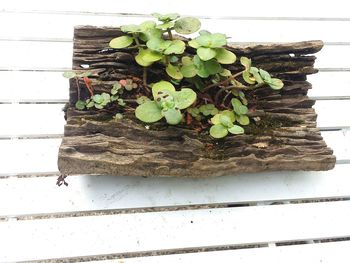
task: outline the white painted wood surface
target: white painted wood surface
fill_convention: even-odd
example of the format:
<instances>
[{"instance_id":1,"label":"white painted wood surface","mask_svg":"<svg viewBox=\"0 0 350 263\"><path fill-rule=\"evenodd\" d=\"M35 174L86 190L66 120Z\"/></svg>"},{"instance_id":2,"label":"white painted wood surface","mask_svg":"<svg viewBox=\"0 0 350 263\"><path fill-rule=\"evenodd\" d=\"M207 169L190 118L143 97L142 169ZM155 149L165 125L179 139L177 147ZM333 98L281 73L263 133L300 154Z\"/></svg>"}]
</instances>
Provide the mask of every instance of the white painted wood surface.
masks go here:
<instances>
[{"instance_id":1,"label":"white painted wood surface","mask_svg":"<svg viewBox=\"0 0 350 263\"><path fill-rule=\"evenodd\" d=\"M322 1L295 1L288 8L277 0L251 1L248 8L245 1L237 2L222 0L216 3L179 0L172 4L162 1L146 3L142 0L130 0L121 4L113 0L88 1L2 0L0 6L0 77L0 262L51 259L73 257L71 261L89 261L91 256L97 262L335 262L347 262L350 245L349 241L350 197L350 146L348 109L350 105L350 41L348 31L350 20L346 0ZM334 149L337 160L336 169L326 172L275 172L202 179L156 178L140 178L80 175L68 178L69 186L58 188L55 184L57 169L57 153L63 130L64 119L61 109L68 97L68 81L61 77L62 71L71 67L73 26L78 24L113 25L132 23L147 19L150 12L177 12L201 17L205 28L226 33L236 42L295 41L299 40L322 39L326 44L323 50L317 54L317 67L321 68L321 73L308 77L313 86L309 96L317 99L315 108L319 115L318 124L328 145ZM131 253L129 259L105 261L105 256L112 258L124 252ZM183 253L195 247L197 251L207 251L209 246L212 252ZM175 255L149 256L160 250L162 254L173 253ZM259 244L258 248L246 248L245 244ZM305 244L295 245L293 241L301 241ZM279 247L283 241L292 241ZM216 251L225 247L229 250Z\"/></svg>"}]
</instances>

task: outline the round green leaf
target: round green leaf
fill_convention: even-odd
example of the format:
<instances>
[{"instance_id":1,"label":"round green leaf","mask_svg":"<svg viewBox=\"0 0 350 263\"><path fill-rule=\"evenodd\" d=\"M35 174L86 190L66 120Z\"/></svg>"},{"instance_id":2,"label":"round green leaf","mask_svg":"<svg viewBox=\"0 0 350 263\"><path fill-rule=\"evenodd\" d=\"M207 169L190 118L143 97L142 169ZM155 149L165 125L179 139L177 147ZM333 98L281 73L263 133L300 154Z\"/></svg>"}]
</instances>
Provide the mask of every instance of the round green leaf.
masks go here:
<instances>
[{"instance_id":1,"label":"round green leaf","mask_svg":"<svg viewBox=\"0 0 350 263\"><path fill-rule=\"evenodd\" d=\"M160 120L163 116L161 110L155 101L148 101L138 106L135 111L135 116L140 120L147 123L152 123Z\"/></svg>"},{"instance_id":2,"label":"round green leaf","mask_svg":"<svg viewBox=\"0 0 350 263\"><path fill-rule=\"evenodd\" d=\"M272 78L268 83L268 84L272 89L277 90L281 89L284 85L284 84L281 80L276 78Z\"/></svg>"},{"instance_id":3,"label":"round green leaf","mask_svg":"<svg viewBox=\"0 0 350 263\"><path fill-rule=\"evenodd\" d=\"M214 124L215 125L216 124L220 124L220 118L221 114L219 113L215 115L210 119L213 125Z\"/></svg>"},{"instance_id":4,"label":"round green leaf","mask_svg":"<svg viewBox=\"0 0 350 263\"><path fill-rule=\"evenodd\" d=\"M215 138L222 138L226 136L227 136L228 132L227 128L221 124L217 124L213 125L210 129L210 135Z\"/></svg>"},{"instance_id":5,"label":"round green leaf","mask_svg":"<svg viewBox=\"0 0 350 263\"><path fill-rule=\"evenodd\" d=\"M224 77L228 77L232 75L231 71L227 69L223 69L219 74Z\"/></svg>"},{"instance_id":6,"label":"round green leaf","mask_svg":"<svg viewBox=\"0 0 350 263\"><path fill-rule=\"evenodd\" d=\"M249 117L246 115L238 115L237 117L237 121L242 125L248 125L250 122Z\"/></svg>"},{"instance_id":7,"label":"round green leaf","mask_svg":"<svg viewBox=\"0 0 350 263\"><path fill-rule=\"evenodd\" d=\"M240 62L245 68L245 69L249 71L251 66L251 59L250 59L246 57L242 57L240 58Z\"/></svg>"},{"instance_id":8,"label":"round green leaf","mask_svg":"<svg viewBox=\"0 0 350 263\"><path fill-rule=\"evenodd\" d=\"M175 106L180 109L184 109L189 107L190 106L196 101L197 97L197 95L192 89L188 88L184 88L174 93L173 92L173 96L175 101Z\"/></svg>"},{"instance_id":9,"label":"round green leaf","mask_svg":"<svg viewBox=\"0 0 350 263\"><path fill-rule=\"evenodd\" d=\"M220 114L220 115L219 119L221 124L226 127L232 127L233 125L232 121L231 121L230 117L227 116L223 114Z\"/></svg>"},{"instance_id":10,"label":"round green leaf","mask_svg":"<svg viewBox=\"0 0 350 263\"><path fill-rule=\"evenodd\" d=\"M104 100L105 99L101 96L103 95L97 94L92 97L92 98L95 103L102 104Z\"/></svg>"},{"instance_id":11,"label":"round green leaf","mask_svg":"<svg viewBox=\"0 0 350 263\"><path fill-rule=\"evenodd\" d=\"M181 110L175 109L174 108L172 109L162 110L162 113L166 120L168 124L175 125L180 123L182 119L182 115L180 111Z\"/></svg>"},{"instance_id":12,"label":"round green leaf","mask_svg":"<svg viewBox=\"0 0 350 263\"><path fill-rule=\"evenodd\" d=\"M180 34L190 34L195 32L198 31L201 26L201 25L200 21L196 18L192 17L183 17L185 18L181 18L176 21L174 27L175 31Z\"/></svg>"},{"instance_id":13,"label":"round green leaf","mask_svg":"<svg viewBox=\"0 0 350 263\"><path fill-rule=\"evenodd\" d=\"M212 59L204 62L204 66L210 75L213 75L218 73L222 71L222 67L221 66L216 60Z\"/></svg>"},{"instance_id":14,"label":"round green leaf","mask_svg":"<svg viewBox=\"0 0 350 263\"><path fill-rule=\"evenodd\" d=\"M253 76L256 82L262 84L260 83L264 83L264 81L261 76L259 72L259 69L255 67L251 67L249 71Z\"/></svg>"},{"instance_id":15,"label":"round green leaf","mask_svg":"<svg viewBox=\"0 0 350 263\"><path fill-rule=\"evenodd\" d=\"M231 64L235 62L236 60L236 56L233 52L229 51L224 48L217 48L216 51L216 55L215 57L218 62L222 64Z\"/></svg>"},{"instance_id":16,"label":"round green leaf","mask_svg":"<svg viewBox=\"0 0 350 263\"><path fill-rule=\"evenodd\" d=\"M214 104L204 104L199 107L199 111L205 116L214 115L218 113L218 111Z\"/></svg>"},{"instance_id":17,"label":"round green leaf","mask_svg":"<svg viewBox=\"0 0 350 263\"><path fill-rule=\"evenodd\" d=\"M211 33L209 31L205 30L201 30L197 33L199 33L199 35L210 35Z\"/></svg>"},{"instance_id":18,"label":"round green leaf","mask_svg":"<svg viewBox=\"0 0 350 263\"><path fill-rule=\"evenodd\" d=\"M134 41L132 37L128 36L121 36L113 39L109 42L109 46L116 49L124 48L130 46L133 42Z\"/></svg>"},{"instance_id":19,"label":"round green leaf","mask_svg":"<svg viewBox=\"0 0 350 263\"><path fill-rule=\"evenodd\" d=\"M95 108L99 109L103 109L104 106L101 104L94 104Z\"/></svg>"},{"instance_id":20,"label":"round green leaf","mask_svg":"<svg viewBox=\"0 0 350 263\"><path fill-rule=\"evenodd\" d=\"M68 71L63 73L63 77L70 79L75 77L78 75L73 71Z\"/></svg>"},{"instance_id":21,"label":"round green leaf","mask_svg":"<svg viewBox=\"0 0 350 263\"><path fill-rule=\"evenodd\" d=\"M167 23L160 24L156 26L157 29L166 30L170 28L174 27L174 22L165 22Z\"/></svg>"},{"instance_id":22,"label":"round green leaf","mask_svg":"<svg viewBox=\"0 0 350 263\"><path fill-rule=\"evenodd\" d=\"M223 46L227 44L227 43L226 35L224 34L218 33L214 33L216 34L211 34L211 43L210 47L214 48L218 48Z\"/></svg>"},{"instance_id":23,"label":"round green leaf","mask_svg":"<svg viewBox=\"0 0 350 263\"><path fill-rule=\"evenodd\" d=\"M237 113L239 115L243 115L247 113L248 112L248 108L244 105L242 105L241 101L236 98L233 98L231 101L231 103L236 114Z\"/></svg>"},{"instance_id":24,"label":"round green leaf","mask_svg":"<svg viewBox=\"0 0 350 263\"><path fill-rule=\"evenodd\" d=\"M167 67L166 66L166 71L168 75L174 79L179 80L180 80L184 77L183 76L179 68L180 67L174 66L173 65L169 63Z\"/></svg>"},{"instance_id":25,"label":"round green leaf","mask_svg":"<svg viewBox=\"0 0 350 263\"><path fill-rule=\"evenodd\" d=\"M166 22L177 19L177 18L181 16L177 13L159 14L161 13L152 13L151 15L159 20L159 21Z\"/></svg>"},{"instance_id":26,"label":"round green leaf","mask_svg":"<svg viewBox=\"0 0 350 263\"><path fill-rule=\"evenodd\" d=\"M193 62L191 58L192 57L186 56L185 56L181 58L181 61L183 65L189 65L193 64Z\"/></svg>"},{"instance_id":27,"label":"round green leaf","mask_svg":"<svg viewBox=\"0 0 350 263\"><path fill-rule=\"evenodd\" d=\"M192 41L191 39L188 43L188 45L196 49L200 47L199 43L194 39Z\"/></svg>"},{"instance_id":28,"label":"round green leaf","mask_svg":"<svg viewBox=\"0 0 350 263\"><path fill-rule=\"evenodd\" d=\"M212 37L211 39L211 34L202 34L204 35L200 35L200 36L194 39L195 43L197 43L198 47L210 47L211 45Z\"/></svg>"},{"instance_id":29,"label":"round green leaf","mask_svg":"<svg viewBox=\"0 0 350 263\"><path fill-rule=\"evenodd\" d=\"M181 74L182 72L183 77L187 78L191 78L195 76L196 76L197 72L197 70L194 64L187 64L189 65L184 65L180 68Z\"/></svg>"},{"instance_id":30,"label":"round green leaf","mask_svg":"<svg viewBox=\"0 0 350 263\"><path fill-rule=\"evenodd\" d=\"M229 110L225 110L221 112L221 115L223 115L227 116L230 120L232 122L236 121L235 120L235 116L233 112L234 111Z\"/></svg>"},{"instance_id":31,"label":"round green leaf","mask_svg":"<svg viewBox=\"0 0 350 263\"><path fill-rule=\"evenodd\" d=\"M154 98L156 99L158 92L163 91L175 92L175 88L174 87L170 82L166 81L160 81L156 83L152 86L152 93Z\"/></svg>"},{"instance_id":32,"label":"round green leaf","mask_svg":"<svg viewBox=\"0 0 350 263\"><path fill-rule=\"evenodd\" d=\"M86 105L86 102L81 100L78 100L75 104L76 109L81 110L85 109Z\"/></svg>"},{"instance_id":33,"label":"round green leaf","mask_svg":"<svg viewBox=\"0 0 350 263\"><path fill-rule=\"evenodd\" d=\"M185 48L185 43L181 40L172 40L170 46L165 49L164 53L165 55L174 54L182 54L184 52Z\"/></svg>"},{"instance_id":34,"label":"round green leaf","mask_svg":"<svg viewBox=\"0 0 350 263\"><path fill-rule=\"evenodd\" d=\"M248 72L250 71L245 70L242 75L242 76L246 83L247 82L249 84L254 84L256 81L256 79L251 77L250 73Z\"/></svg>"},{"instance_id":35,"label":"round green leaf","mask_svg":"<svg viewBox=\"0 0 350 263\"><path fill-rule=\"evenodd\" d=\"M193 63L196 67L198 76L203 77L201 78L206 78L210 75L204 64L204 61L201 60L198 55L195 55L193 58Z\"/></svg>"},{"instance_id":36,"label":"round green leaf","mask_svg":"<svg viewBox=\"0 0 350 263\"><path fill-rule=\"evenodd\" d=\"M237 125L233 125L233 126L228 129L228 130L230 133L238 135L239 134L243 134L244 132L244 130L241 126Z\"/></svg>"},{"instance_id":37,"label":"round green leaf","mask_svg":"<svg viewBox=\"0 0 350 263\"><path fill-rule=\"evenodd\" d=\"M140 27L140 26L133 24L128 24L130 25L125 25L121 26L121 31L125 32L126 33L135 33L140 32L142 31Z\"/></svg>"},{"instance_id":38,"label":"round green leaf","mask_svg":"<svg viewBox=\"0 0 350 263\"><path fill-rule=\"evenodd\" d=\"M155 51L148 49L141 49L139 53L135 57L136 62L140 65L146 67L150 65L154 62L159 60L162 58L162 54L159 53Z\"/></svg>"},{"instance_id":39,"label":"round green leaf","mask_svg":"<svg viewBox=\"0 0 350 263\"><path fill-rule=\"evenodd\" d=\"M160 38L150 38L152 39L148 40L146 44L149 49L156 51L161 52L168 48L171 44L171 41L167 40L164 40Z\"/></svg>"},{"instance_id":40,"label":"round green leaf","mask_svg":"<svg viewBox=\"0 0 350 263\"><path fill-rule=\"evenodd\" d=\"M162 30L154 28L150 28L146 30L145 30L139 34L139 37L142 41L146 42L151 39L154 38L161 38L163 33Z\"/></svg>"},{"instance_id":41,"label":"round green leaf","mask_svg":"<svg viewBox=\"0 0 350 263\"><path fill-rule=\"evenodd\" d=\"M266 71L262 69L259 69L260 76L261 76L263 80L267 82L271 80L271 78L270 74Z\"/></svg>"},{"instance_id":42,"label":"round green leaf","mask_svg":"<svg viewBox=\"0 0 350 263\"><path fill-rule=\"evenodd\" d=\"M150 20L146 21L140 24L139 28L143 31L145 31L155 28L156 24L154 21Z\"/></svg>"},{"instance_id":43,"label":"round green leaf","mask_svg":"<svg viewBox=\"0 0 350 263\"><path fill-rule=\"evenodd\" d=\"M201 60L206 61L211 59L215 57L216 55L216 51L214 49L203 47L201 47L197 49L197 54Z\"/></svg>"},{"instance_id":44,"label":"round green leaf","mask_svg":"<svg viewBox=\"0 0 350 263\"><path fill-rule=\"evenodd\" d=\"M141 96L137 98L136 102L140 105L148 101L149 101L151 100L147 97L145 96Z\"/></svg>"}]
</instances>

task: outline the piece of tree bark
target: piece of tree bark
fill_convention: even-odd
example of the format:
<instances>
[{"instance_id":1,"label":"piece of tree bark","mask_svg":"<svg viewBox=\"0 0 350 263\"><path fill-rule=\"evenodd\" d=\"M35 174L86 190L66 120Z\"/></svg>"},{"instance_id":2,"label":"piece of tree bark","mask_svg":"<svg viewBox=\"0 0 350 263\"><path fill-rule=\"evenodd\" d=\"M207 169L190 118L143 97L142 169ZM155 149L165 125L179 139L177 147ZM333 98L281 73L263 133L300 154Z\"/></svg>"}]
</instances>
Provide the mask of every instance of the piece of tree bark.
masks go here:
<instances>
[{"instance_id":1,"label":"piece of tree bark","mask_svg":"<svg viewBox=\"0 0 350 263\"><path fill-rule=\"evenodd\" d=\"M229 49L233 51L239 56L243 55L251 58L255 66L263 68L284 80L285 86L281 91L274 91L266 87L249 92L248 96L256 98L248 106L255 109L249 113L251 117L259 117L260 121L246 127L246 134L227 137L221 140L212 140L209 135L201 134L185 126L169 126L162 124L146 125L135 119L132 113L126 113L124 119L120 121L113 120L107 111L76 111L74 105L77 100L77 90L76 81L70 80L70 100L66 108L66 123L64 137L59 151L58 166L63 175L80 174L102 174L140 176L159 176L202 177L228 175L246 172L256 172L268 170L331 170L335 164L335 157L332 150L328 148L316 126L316 114L312 106L315 101L308 98L307 93L311 86L306 80L306 75L318 72L313 68L316 57L308 55L318 52L323 46L322 41L305 41L307 42L249 45L229 45ZM73 69L81 69L81 64L88 64L90 70L94 71L92 82L96 93L108 92L116 81L131 75L142 76L142 69L135 63L132 50L115 51L108 48L108 43L112 38L123 35L119 28L82 26L75 28L74 38ZM163 72L155 67L150 70L149 75L159 76ZM236 64L229 69L240 70L240 66Z\"/></svg>"}]
</instances>

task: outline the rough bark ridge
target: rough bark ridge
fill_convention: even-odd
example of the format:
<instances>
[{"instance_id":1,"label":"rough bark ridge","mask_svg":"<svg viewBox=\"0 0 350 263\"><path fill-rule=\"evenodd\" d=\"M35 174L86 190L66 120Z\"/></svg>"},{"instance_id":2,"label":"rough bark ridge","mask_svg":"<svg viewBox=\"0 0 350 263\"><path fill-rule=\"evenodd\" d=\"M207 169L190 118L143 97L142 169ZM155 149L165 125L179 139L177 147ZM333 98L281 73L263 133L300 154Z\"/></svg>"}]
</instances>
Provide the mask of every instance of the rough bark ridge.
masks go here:
<instances>
[{"instance_id":1,"label":"rough bark ridge","mask_svg":"<svg viewBox=\"0 0 350 263\"><path fill-rule=\"evenodd\" d=\"M306 80L306 75L316 73L314 66L315 56L307 55L318 52L324 46L320 40L294 43L240 46L234 45L229 46L238 56L243 55L250 57L255 65L269 71L273 75L283 79L286 86L279 92L264 88L253 91L249 95L257 99L248 106L257 109L250 116L260 116L262 122L246 127L246 135L231 136L219 141L212 141L208 135L198 135L195 131L178 126L162 126L152 125L150 129L130 116L118 122L110 119L105 112L80 112L75 110L73 106L77 99L77 91L74 80L70 84L70 100L66 108L67 123L63 140L59 152L58 166L62 174L109 174L114 175L200 177L228 175L245 172L255 172L269 170L331 170L335 164L335 157L325 143L316 124L316 114L312 106L315 101L308 98L307 91L312 87ZM96 92L109 90L114 82L129 75L142 75L131 54L126 51L113 51L108 49L108 42L113 38L122 34L118 28L84 27L76 27L74 37L73 69L81 69L81 64L88 64L95 73L93 83ZM150 74L158 75L159 71L155 68ZM240 68L235 64L231 69Z\"/></svg>"}]
</instances>

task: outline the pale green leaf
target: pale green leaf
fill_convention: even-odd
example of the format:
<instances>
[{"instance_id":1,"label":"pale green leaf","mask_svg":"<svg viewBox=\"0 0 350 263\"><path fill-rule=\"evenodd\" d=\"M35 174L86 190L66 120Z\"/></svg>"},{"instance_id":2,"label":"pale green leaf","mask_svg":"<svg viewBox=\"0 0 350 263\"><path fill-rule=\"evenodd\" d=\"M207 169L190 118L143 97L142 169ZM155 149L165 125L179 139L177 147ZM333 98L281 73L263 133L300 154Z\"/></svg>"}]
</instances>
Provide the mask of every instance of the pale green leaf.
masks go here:
<instances>
[{"instance_id":1,"label":"pale green leaf","mask_svg":"<svg viewBox=\"0 0 350 263\"><path fill-rule=\"evenodd\" d=\"M181 18L176 21L174 27L175 31L180 34L191 34L199 30L199 29L201 25L200 21L196 18L192 17L183 17L185 18Z\"/></svg>"},{"instance_id":2,"label":"pale green leaf","mask_svg":"<svg viewBox=\"0 0 350 263\"><path fill-rule=\"evenodd\" d=\"M197 49L197 54L201 60L206 61L211 59L215 57L216 55L216 51L214 49L205 47L201 47Z\"/></svg>"},{"instance_id":3,"label":"pale green leaf","mask_svg":"<svg viewBox=\"0 0 350 263\"><path fill-rule=\"evenodd\" d=\"M241 134L245 133L244 132L244 130L241 126L237 125L234 125L228 129L229 132L236 135Z\"/></svg>"},{"instance_id":4,"label":"pale green leaf","mask_svg":"<svg viewBox=\"0 0 350 263\"><path fill-rule=\"evenodd\" d=\"M109 42L109 46L112 48L118 49L127 47L131 45L133 43L134 39L132 37L128 36L121 36L113 39Z\"/></svg>"},{"instance_id":5,"label":"pale green leaf","mask_svg":"<svg viewBox=\"0 0 350 263\"><path fill-rule=\"evenodd\" d=\"M135 116L140 120L147 123L152 123L160 120L163 116L161 110L155 101L148 101L138 106L135 111Z\"/></svg>"},{"instance_id":6,"label":"pale green leaf","mask_svg":"<svg viewBox=\"0 0 350 263\"><path fill-rule=\"evenodd\" d=\"M167 67L166 66L166 71L168 75L172 78L177 80L181 80L183 77L183 75L180 70L179 67L175 66L173 66L173 65L169 63Z\"/></svg>"},{"instance_id":7,"label":"pale green leaf","mask_svg":"<svg viewBox=\"0 0 350 263\"><path fill-rule=\"evenodd\" d=\"M238 115L237 117L237 121L242 125L248 125L250 122L249 117L246 115Z\"/></svg>"},{"instance_id":8,"label":"pale green leaf","mask_svg":"<svg viewBox=\"0 0 350 263\"><path fill-rule=\"evenodd\" d=\"M74 72L72 71L68 71L63 73L63 77L70 79L75 77L78 75Z\"/></svg>"},{"instance_id":9,"label":"pale green leaf","mask_svg":"<svg viewBox=\"0 0 350 263\"><path fill-rule=\"evenodd\" d=\"M146 67L159 60L162 58L162 54L159 53L155 51L148 49L141 49L140 51L135 57L136 62L140 65Z\"/></svg>"},{"instance_id":10,"label":"pale green leaf","mask_svg":"<svg viewBox=\"0 0 350 263\"><path fill-rule=\"evenodd\" d=\"M165 91L174 92L175 90L174 86L169 82L167 81L160 81L156 83L152 86L152 93L154 98L156 99L157 96L159 91Z\"/></svg>"},{"instance_id":11,"label":"pale green leaf","mask_svg":"<svg viewBox=\"0 0 350 263\"><path fill-rule=\"evenodd\" d=\"M185 43L181 40L172 40L170 46L165 49L164 53L165 55L174 54L182 54L184 52L185 48Z\"/></svg>"},{"instance_id":12,"label":"pale green leaf","mask_svg":"<svg viewBox=\"0 0 350 263\"><path fill-rule=\"evenodd\" d=\"M184 88L179 91L173 93L173 95L175 102L175 106L180 109L184 109L189 107L190 106L195 102L197 98L197 94L192 89L188 88Z\"/></svg>"},{"instance_id":13,"label":"pale green leaf","mask_svg":"<svg viewBox=\"0 0 350 263\"><path fill-rule=\"evenodd\" d=\"M216 53L215 57L218 62L222 64L233 64L236 60L236 56L233 52L229 51L224 48L219 48L215 49Z\"/></svg>"},{"instance_id":14,"label":"pale green leaf","mask_svg":"<svg viewBox=\"0 0 350 263\"><path fill-rule=\"evenodd\" d=\"M227 136L228 132L227 128L221 124L217 124L213 125L210 129L210 135L213 137L218 139Z\"/></svg>"},{"instance_id":15,"label":"pale green leaf","mask_svg":"<svg viewBox=\"0 0 350 263\"><path fill-rule=\"evenodd\" d=\"M181 110L175 109L174 108L172 109L162 110L162 113L166 120L168 124L173 125L179 124L180 123L182 119L182 115L180 111Z\"/></svg>"},{"instance_id":16,"label":"pale green leaf","mask_svg":"<svg viewBox=\"0 0 350 263\"><path fill-rule=\"evenodd\" d=\"M194 39L192 41L191 39L188 43L188 45L196 49L200 47L199 43Z\"/></svg>"},{"instance_id":17,"label":"pale green leaf","mask_svg":"<svg viewBox=\"0 0 350 263\"><path fill-rule=\"evenodd\" d=\"M160 38L151 38L151 39L147 41L146 46L150 49L154 51L161 52L168 48L171 44L171 41L167 40L164 40Z\"/></svg>"},{"instance_id":18,"label":"pale green leaf","mask_svg":"<svg viewBox=\"0 0 350 263\"><path fill-rule=\"evenodd\" d=\"M81 100L78 100L75 104L75 108L79 110L81 110L85 109L86 105L86 102Z\"/></svg>"},{"instance_id":19,"label":"pale green leaf","mask_svg":"<svg viewBox=\"0 0 350 263\"><path fill-rule=\"evenodd\" d=\"M268 83L268 84L272 89L277 90L281 89L284 85L284 83L279 79L275 78L271 78L271 79Z\"/></svg>"}]
</instances>

